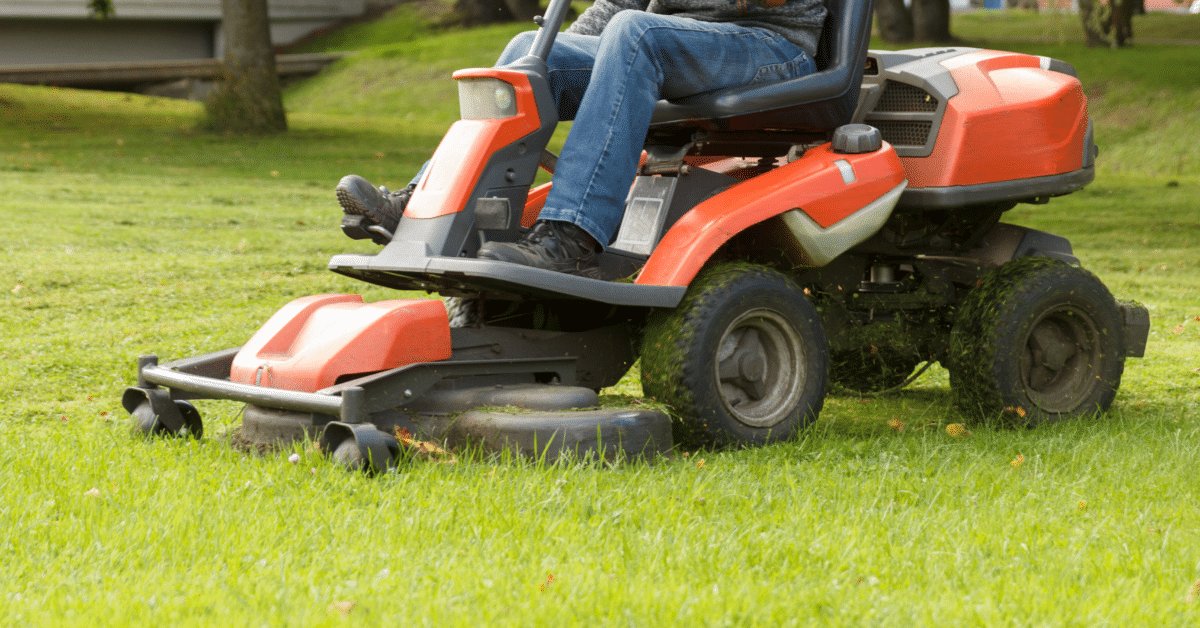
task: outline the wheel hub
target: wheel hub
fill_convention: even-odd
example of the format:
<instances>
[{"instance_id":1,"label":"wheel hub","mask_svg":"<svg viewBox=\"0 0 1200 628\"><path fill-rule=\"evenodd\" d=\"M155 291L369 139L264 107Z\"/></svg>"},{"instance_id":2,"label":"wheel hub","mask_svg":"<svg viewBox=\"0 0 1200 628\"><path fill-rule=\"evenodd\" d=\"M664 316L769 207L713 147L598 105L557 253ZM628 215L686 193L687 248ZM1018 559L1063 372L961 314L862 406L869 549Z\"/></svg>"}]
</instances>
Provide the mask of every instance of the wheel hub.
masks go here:
<instances>
[{"instance_id":1,"label":"wheel hub","mask_svg":"<svg viewBox=\"0 0 1200 628\"><path fill-rule=\"evenodd\" d=\"M1063 307L1051 311L1035 323L1027 339L1021 365L1022 375L1031 400L1043 410L1050 412L1069 412L1075 410L1082 400L1087 398L1099 377L1101 368L1099 334L1094 322L1085 312L1073 307Z\"/></svg>"},{"instance_id":2,"label":"wheel hub","mask_svg":"<svg viewBox=\"0 0 1200 628\"><path fill-rule=\"evenodd\" d=\"M728 326L720 342L717 358L717 373L722 401L733 416L746 425L757 427L770 427L786 419L801 392L805 377L803 344L798 334L779 313L769 310L761 309L745 313Z\"/></svg>"}]
</instances>

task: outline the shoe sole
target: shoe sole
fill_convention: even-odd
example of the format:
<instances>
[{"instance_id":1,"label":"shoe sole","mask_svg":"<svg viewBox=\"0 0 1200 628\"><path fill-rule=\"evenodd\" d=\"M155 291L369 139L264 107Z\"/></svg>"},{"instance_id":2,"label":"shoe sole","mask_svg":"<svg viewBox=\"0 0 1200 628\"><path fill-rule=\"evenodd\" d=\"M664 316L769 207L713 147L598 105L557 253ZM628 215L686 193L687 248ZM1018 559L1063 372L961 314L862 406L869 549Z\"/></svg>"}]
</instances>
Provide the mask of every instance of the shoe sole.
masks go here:
<instances>
[{"instance_id":1,"label":"shoe sole","mask_svg":"<svg viewBox=\"0 0 1200 628\"><path fill-rule=\"evenodd\" d=\"M365 216L370 220L370 216L367 210L348 189L338 187L336 190L336 197L345 214Z\"/></svg>"}]
</instances>

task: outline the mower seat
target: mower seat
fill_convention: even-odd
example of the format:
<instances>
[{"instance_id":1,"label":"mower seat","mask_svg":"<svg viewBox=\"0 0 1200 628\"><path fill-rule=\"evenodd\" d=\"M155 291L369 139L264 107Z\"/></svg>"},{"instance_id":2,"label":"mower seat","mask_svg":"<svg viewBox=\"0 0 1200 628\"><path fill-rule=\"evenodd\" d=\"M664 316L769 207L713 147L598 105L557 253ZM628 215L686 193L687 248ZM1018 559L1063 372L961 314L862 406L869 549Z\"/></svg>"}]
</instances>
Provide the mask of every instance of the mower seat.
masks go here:
<instances>
[{"instance_id":1,"label":"mower seat","mask_svg":"<svg viewBox=\"0 0 1200 628\"><path fill-rule=\"evenodd\" d=\"M824 0L828 13L815 60L817 73L782 82L748 85L707 92L672 101L660 101L656 107L650 128L652 136L676 136L692 130L731 131L775 130L827 134L850 121L856 107L866 62L873 11L873 0Z\"/></svg>"}]
</instances>

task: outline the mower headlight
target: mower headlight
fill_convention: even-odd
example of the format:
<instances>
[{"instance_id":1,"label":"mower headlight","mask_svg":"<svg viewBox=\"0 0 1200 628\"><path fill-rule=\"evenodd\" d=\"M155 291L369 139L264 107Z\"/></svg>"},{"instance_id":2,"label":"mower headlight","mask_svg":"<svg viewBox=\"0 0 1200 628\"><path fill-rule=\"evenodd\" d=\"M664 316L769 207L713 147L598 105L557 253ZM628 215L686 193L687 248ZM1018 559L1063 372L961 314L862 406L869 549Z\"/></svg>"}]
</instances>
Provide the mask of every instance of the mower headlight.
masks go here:
<instances>
[{"instance_id":1,"label":"mower headlight","mask_svg":"<svg viewBox=\"0 0 1200 628\"><path fill-rule=\"evenodd\" d=\"M492 78L459 79L458 84L460 103L460 114L462 119L471 120L500 119L516 116L516 96L513 86L503 81Z\"/></svg>"}]
</instances>

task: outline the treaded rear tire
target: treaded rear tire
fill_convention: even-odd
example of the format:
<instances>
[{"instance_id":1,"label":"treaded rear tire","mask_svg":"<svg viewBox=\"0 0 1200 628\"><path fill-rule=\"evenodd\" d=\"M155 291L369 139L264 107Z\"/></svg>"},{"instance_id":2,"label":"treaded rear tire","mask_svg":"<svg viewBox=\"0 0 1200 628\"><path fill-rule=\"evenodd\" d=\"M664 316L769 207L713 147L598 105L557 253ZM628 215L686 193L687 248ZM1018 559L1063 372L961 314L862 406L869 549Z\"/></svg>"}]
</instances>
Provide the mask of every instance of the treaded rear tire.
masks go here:
<instances>
[{"instance_id":1,"label":"treaded rear tire","mask_svg":"<svg viewBox=\"0 0 1200 628\"><path fill-rule=\"evenodd\" d=\"M960 412L988 419L999 416L1012 424L1028 426L1079 418L1108 410L1119 387L1125 359L1123 318L1111 293L1093 273L1058 260L1033 257L1011 261L986 275L960 306L951 335L948 367L954 402Z\"/></svg>"},{"instance_id":2,"label":"treaded rear tire","mask_svg":"<svg viewBox=\"0 0 1200 628\"><path fill-rule=\"evenodd\" d=\"M674 423L675 440L686 445L751 446L786 440L814 421L821 410L827 390L829 366L828 346L818 312L791 278L765 267L749 264L727 264L704 271L694 280L683 301L673 310L653 312L648 321L642 347L642 385L645 394L669 405L682 420Z\"/></svg>"},{"instance_id":3,"label":"treaded rear tire","mask_svg":"<svg viewBox=\"0 0 1200 628\"><path fill-rule=\"evenodd\" d=\"M443 301L447 311L450 328L464 328L477 326L480 322L479 309L480 299L476 297L446 297Z\"/></svg>"}]
</instances>

